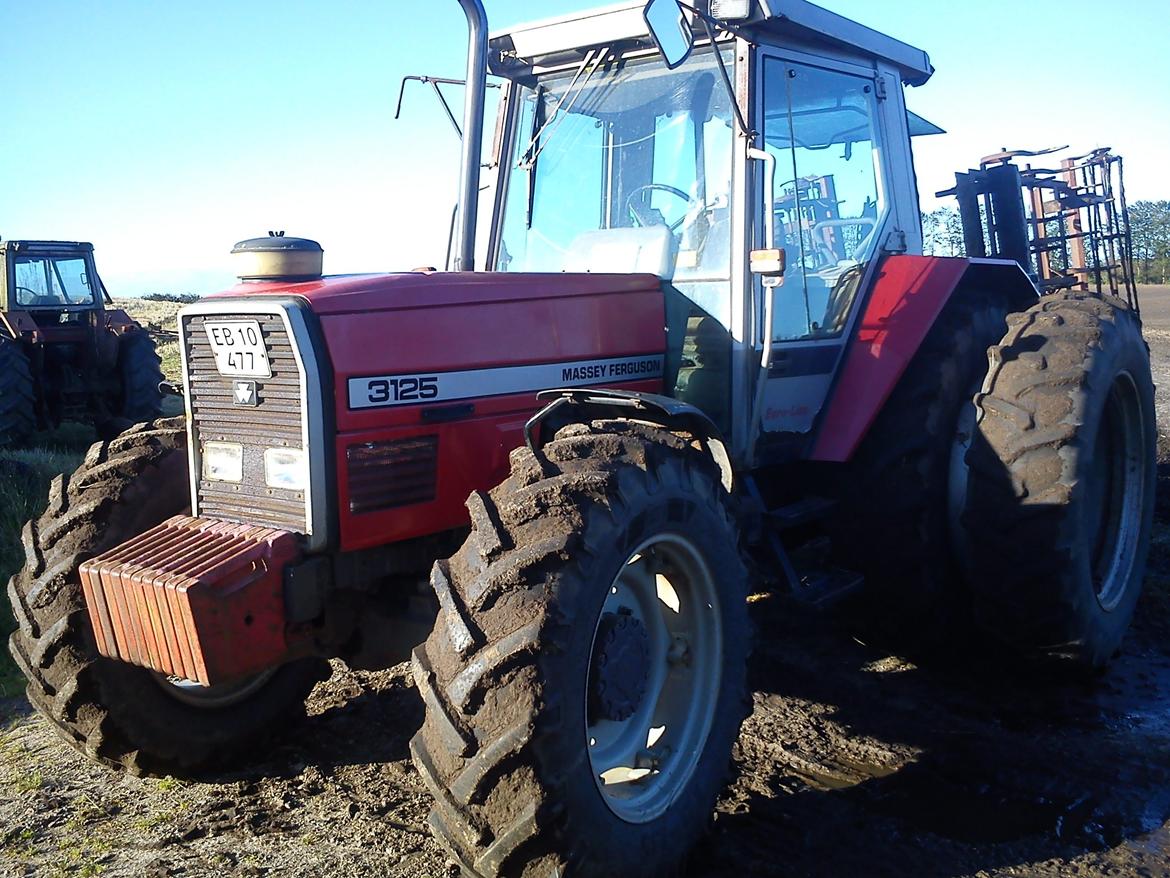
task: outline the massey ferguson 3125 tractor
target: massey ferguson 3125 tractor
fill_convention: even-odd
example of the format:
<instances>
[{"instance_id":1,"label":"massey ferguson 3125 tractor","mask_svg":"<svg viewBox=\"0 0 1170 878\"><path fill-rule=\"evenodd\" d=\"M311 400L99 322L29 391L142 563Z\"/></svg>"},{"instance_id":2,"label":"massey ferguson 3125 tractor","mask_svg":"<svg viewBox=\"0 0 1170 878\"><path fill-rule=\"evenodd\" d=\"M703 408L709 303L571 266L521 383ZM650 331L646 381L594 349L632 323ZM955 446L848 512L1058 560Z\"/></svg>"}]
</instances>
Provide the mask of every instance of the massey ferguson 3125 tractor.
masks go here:
<instances>
[{"instance_id":1,"label":"massey ferguson 3125 tractor","mask_svg":"<svg viewBox=\"0 0 1170 878\"><path fill-rule=\"evenodd\" d=\"M52 484L47 513L24 530L27 563L8 590L20 626L11 643L33 703L75 746L105 763L143 771L186 771L230 757L287 723L334 656L360 668L385 668L410 656L426 714L411 753L435 800L430 827L467 876L648 876L674 873L709 819L747 705L748 587L766 579L818 603L860 583L923 636L963 636L1076 666L1100 667L1117 651L1139 595L1152 518L1155 430L1149 362L1126 265L1119 190L1084 168L1113 166L1099 153L1052 170L1020 168L1006 154L959 178L958 194L975 258L924 258L910 137L938 130L905 109L903 85L922 86L933 72L925 53L800 0L714 0L695 11L666 0L572 16L488 37L480 0L460 0L472 31L454 271L321 278L319 247L292 237L243 242L244 283L180 314L187 418L143 424L91 450L82 468ZM488 66L502 87L479 245L490 271L474 272L484 90Z\"/></svg>"},{"instance_id":2,"label":"massey ferguson 3125 tractor","mask_svg":"<svg viewBox=\"0 0 1170 878\"><path fill-rule=\"evenodd\" d=\"M96 272L91 243L49 241L5 241L0 244L0 446L23 443L35 430L56 427L65 419L93 423L103 435L115 435L129 425L161 414L161 368L152 338L121 309L107 308L108 296Z\"/></svg>"}]
</instances>

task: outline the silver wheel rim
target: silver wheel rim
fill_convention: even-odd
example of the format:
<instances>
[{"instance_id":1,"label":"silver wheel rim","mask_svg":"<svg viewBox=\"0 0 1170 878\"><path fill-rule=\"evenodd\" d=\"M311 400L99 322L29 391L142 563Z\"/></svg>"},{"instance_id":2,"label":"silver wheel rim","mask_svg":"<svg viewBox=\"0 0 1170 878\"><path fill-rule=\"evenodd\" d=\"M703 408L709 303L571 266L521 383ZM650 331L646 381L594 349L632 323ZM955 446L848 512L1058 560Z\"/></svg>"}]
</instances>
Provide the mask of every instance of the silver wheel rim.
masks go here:
<instances>
[{"instance_id":1,"label":"silver wheel rim","mask_svg":"<svg viewBox=\"0 0 1170 878\"><path fill-rule=\"evenodd\" d=\"M1086 534L1092 545L1091 569L1096 597L1103 610L1112 611L1123 601L1131 581L1137 547L1140 539L1145 499L1145 471L1146 462L1145 433L1140 396L1132 376L1123 372L1115 380L1109 394L1098 430L1086 488L1085 512L1087 519Z\"/></svg>"},{"instance_id":2,"label":"silver wheel rim","mask_svg":"<svg viewBox=\"0 0 1170 878\"><path fill-rule=\"evenodd\" d=\"M273 668L236 682L206 687L196 682L155 672L151 672L153 679L168 695L181 703L201 709L212 710L230 707L248 699L269 682L278 669Z\"/></svg>"},{"instance_id":3,"label":"silver wheel rim","mask_svg":"<svg viewBox=\"0 0 1170 878\"><path fill-rule=\"evenodd\" d=\"M594 628L586 692L585 734L591 772L604 802L615 815L630 823L646 823L660 816L683 794L700 761L714 718L720 688L723 648L722 619L715 580L706 562L692 542L679 534L661 533L645 541L628 557L609 589ZM599 632L616 617L629 616L643 630L649 647L643 688L628 717L614 720L598 714L596 688L601 681Z\"/></svg>"}]
</instances>

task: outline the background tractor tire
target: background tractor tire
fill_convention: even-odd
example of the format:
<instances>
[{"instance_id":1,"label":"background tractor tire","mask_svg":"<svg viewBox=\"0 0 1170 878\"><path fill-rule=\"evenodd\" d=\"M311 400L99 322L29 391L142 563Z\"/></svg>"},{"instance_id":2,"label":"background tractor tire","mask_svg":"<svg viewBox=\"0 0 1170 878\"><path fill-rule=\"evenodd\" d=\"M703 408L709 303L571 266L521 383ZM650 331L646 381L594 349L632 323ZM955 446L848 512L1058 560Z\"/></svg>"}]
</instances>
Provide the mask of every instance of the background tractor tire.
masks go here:
<instances>
[{"instance_id":1,"label":"background tractor tire","mask_svg":"<svg viewBox=\"0 0 1170 878\"><path fill-rule=\"evenodd\" d=\"M1012 317L1010 332L991 353L991 371L978 402L978 428L968 455L969 475L965 522L978 624L994 636L1029 652L1099 669L1118 649L1139 598L1151 534L1156 474L1156 424L1149 356L1138 317L1119 299L1069 291L1051 295L1026 312Z\"/></svg>"},{"instance_id":2,"label":"background tractor tire","mask_svg":"<svg viewBox=\"0 0 1170 878\"><path fill-rule=\"evenodd\" d=\"M953 301L946 307L871 428L848 469L839 507L829 524L836 564L866 575L868 601L876 606L878 619L918 645L930 648L950 639L969 614L960 571L952 545L951 478L954 450L973 425L973 400L987 373L989 348L1003 339L1008 307L988 295L979 301Z\"/></svg>"},{"instance_id":3,"label":"background tractor tire","mask_svg":"<svg viewBox=\"0 0 1170 878\"><path fill-rule=\"evenodd\" d=\"M125 337L120 346L118 367L120 372L122 391L122 403L119 414L132 424L151 420L160 416L162 412L162 393L158 386L164 380L160 359L153 341L145 331L137 331Z\"/></svg>"},{"instance_id":4,"label":"background tractor tire","mask_svg":"<svg viewBox=\"0 0 1170 878\"><path fill-rule=\"evenodd\" d=\"M673 875L707 825L729 770L731 748L750 705L745 682L750 633L746 604L747 575L718 471L706 457L680 438L649 425L600 421L564 427L543 450L545 470L526 447L513 452L511 477L490 493L468 498L473 531L455 557L436 564L431 577L442 609L432 634L414 654L414 675L426 707L426 719L411 745L413 761L436 799L429 821L434 834L467 876L557 876L577 878ZM655 640L652 614L613 609L642 583L661 582L656 571L664 572L680 609L662 613L667 625L686 624L690 634ZM598 770L624 739L644 747L645 785L625 783L630 765L616 770L622 777L604 788ZM659 740L640 726L648 716L669 718ZM675 699L682 686L695 706L684 711ZM649 642L640 663L622 664ZM649 602L661 613L662 591ZM716 619L722 636L711 640Z\"/></svg>"},{"instance_id":5,"label":"background tractor tire","mask_svg":"<svg viewBox=\"0 0 1170 878\"><path fill-rule=\"evenodd\" d=\"M35 391L29 361L19 343L5 334L0 334L0 447L21 444L34 432L36 426Z\"/></svg>"},{"instance_id":6,"label":"background tractor tire","mask_svg":"<svg viewBox=\"0 0 1170 878\"><path fill-rule=\"evenodd\" d=\"M316 681L327 675L328 663L314 659L290 663L245 685L197 690L176 685L151 671L98 656L77 569L86 560L189 508L185 421L179 418L138 425L112 441L93 445L77 472L56 477L50 488L47 512L24 527L25 566L8 584L8 596L19 626L10 639L10 652L28 679L27 698L71 745L95 760L136 773L184 773L224 762L280 730L303 709L303 703Z\"/></svg>"}]
</instances>

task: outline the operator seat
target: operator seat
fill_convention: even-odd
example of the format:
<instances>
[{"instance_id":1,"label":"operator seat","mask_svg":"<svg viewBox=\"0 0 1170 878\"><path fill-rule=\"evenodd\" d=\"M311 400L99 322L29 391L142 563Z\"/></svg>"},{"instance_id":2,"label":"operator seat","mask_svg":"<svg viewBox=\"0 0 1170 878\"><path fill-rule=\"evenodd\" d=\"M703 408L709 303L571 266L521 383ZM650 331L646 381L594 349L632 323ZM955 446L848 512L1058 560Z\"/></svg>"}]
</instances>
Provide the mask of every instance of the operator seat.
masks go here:
<instances>
[{"instance_id":1,"label":"operator seat","mask_svg":"<svg viewBox=\"0 0 1170 878\"><path fill-rule=\"evenodd\" d=\"M689 317L682 353L684 365L680 368L675 389L676 398L700 408L719 425L727 424L730 389L730 357L731 341L729 332L711 316L699 315Z\"/></svg>"},{"instance_id":2,"label":"operator seat","mask_svg":"<svg viewBox=\"0 0 1170 878\"><path fill-rule=\"evenodd\" d=\"M613 228L585 232L574 238L566 254L562 270L573 273L640 273L656 275L664 279L672 279L674 271L676 239L664 224L644 227Z\"/></svg>"}]
</instances>

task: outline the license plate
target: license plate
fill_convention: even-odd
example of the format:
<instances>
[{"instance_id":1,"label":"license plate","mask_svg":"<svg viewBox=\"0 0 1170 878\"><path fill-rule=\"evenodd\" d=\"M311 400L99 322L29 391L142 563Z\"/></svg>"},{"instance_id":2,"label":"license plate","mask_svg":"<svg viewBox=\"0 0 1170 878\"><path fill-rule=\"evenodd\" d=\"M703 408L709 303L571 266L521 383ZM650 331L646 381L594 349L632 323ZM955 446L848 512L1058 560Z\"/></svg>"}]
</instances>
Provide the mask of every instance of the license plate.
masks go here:
<instances>
[{"instance_id":1,"label":"license plate","mask_svg":"<svg viewBox=\"0 0 1170 878\"><path fill-rule=\"evenodd\" d=\"M220 375L270 378L272 374L266 348L258 321L229 321L217 322L208 321L204 325Z\"/></svg>"}]
</instances>

